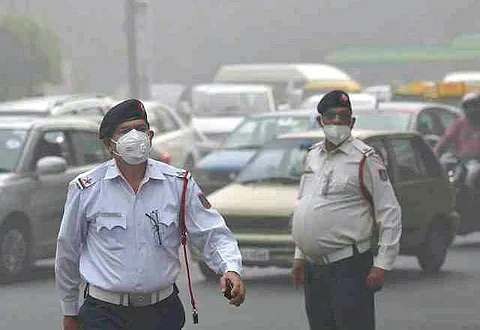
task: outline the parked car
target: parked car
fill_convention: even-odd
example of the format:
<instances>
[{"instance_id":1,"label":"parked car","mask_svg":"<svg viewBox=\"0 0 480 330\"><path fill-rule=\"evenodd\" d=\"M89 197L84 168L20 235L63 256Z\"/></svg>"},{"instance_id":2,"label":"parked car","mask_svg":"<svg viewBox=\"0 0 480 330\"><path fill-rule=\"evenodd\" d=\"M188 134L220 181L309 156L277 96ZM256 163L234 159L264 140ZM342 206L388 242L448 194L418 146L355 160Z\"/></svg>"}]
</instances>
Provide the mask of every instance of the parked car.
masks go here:
<instances>
[{"instance_id":1,"label":"parked car","mask_svg":"<svg viewBox=\"0 0 480 330\"><path fill-rule=\"evenodd\" d=\"M321 130L307 132L287 134L266 144L254 157L241 172L236 181L208 196L210 203L223 215L238 241L245 266L268 266L291 267L294 254L294 243L291 236L291 218L298 193L298 188L304 160L310 146L315 143L324 139ZM375 148L385 161L389 176L402 209L402 221L403 231L400 244L400 254L416 256L422 269L433 272L439 270L444 262L448 248L454 239L459 220L458 215L455 211L455 189L448 181L438 161L431 150L418 133L386 132L363 130L353 130L353 135ZM210 277L215 276L202 261L199 252L191 247L193 258L198 261L205 276Z\"/></svg>"},{"instance_id":2,"label":"parked car","mask_svg":"<svg viewBox=\"0 0 480 330\"><path fill-rule=\"evenodd\" d=\"M257 113L272 112L276 111L272 90L270 87L261 85L236 85L214 84L203 84L192 87L192 118L193 127L207 137L210 148L208 149L204 142L202 151L205 153L218 147L226 137L246 116Z\"/></svg>"},{"instance_id":3,"label":"parked car","mask_svg":"<svg viewBox=\"0 0 480 330\"><path fill-rule=\"evenodd\" d=\"M232 182L243 167L248 162L258 149L262 147L265 143L285 133L299 131L303 131L315 128L317 125L315 118L316 114L316 110L294 110L290 111L258 114L247 117L228 136L225 141L219 149L211 152L199 161L196 165L193 171L197 181L206 195Z\"/></svg>"},{"instance_id":4,"label":"parked car","mask_svg":"<svg viewBox=\"0 0 480 330\"><path fill-rule=\"evenodd\" d=\"M103 95L97 95L79 94L77 95L61 95L27 98L0 103L0 115L23 116L39 116L62 115L77 115L97 117L97 121L104 115L113 104L113 100L107 96Z\"/></svg>"},{"instance_id":5,"label":"parked car","mask_svg":"<svg viewBox=\"0 0 480 330\"><path fill-rule=\"evenodd\" d=\"M34 116L22 117L11 117L5 116L0 123L0 192L0 280L12 280L26 274L34 260L53 257L55 253L57 236L67 192L68 183L78 175L105 161L110 156L98 137L98 127L94 122L73 116L39 118Z\"/></svg>"},{"instance_id":6,"label":"parked car","mask_svg":"<svg viewBox=\"0 0 480 330\"><path fill-rule=\"evenodd\" d=\"M446 128L457 118L462 115L462 111L458 108L450 105L430 102L387 102L383 103L379 103L376 108L371 107L361 108L354 108L354 115L357 119L354 127L362 129L414 132L420 133L431 147L434 147L444 134Z\"/></svg>"}]
</instances>

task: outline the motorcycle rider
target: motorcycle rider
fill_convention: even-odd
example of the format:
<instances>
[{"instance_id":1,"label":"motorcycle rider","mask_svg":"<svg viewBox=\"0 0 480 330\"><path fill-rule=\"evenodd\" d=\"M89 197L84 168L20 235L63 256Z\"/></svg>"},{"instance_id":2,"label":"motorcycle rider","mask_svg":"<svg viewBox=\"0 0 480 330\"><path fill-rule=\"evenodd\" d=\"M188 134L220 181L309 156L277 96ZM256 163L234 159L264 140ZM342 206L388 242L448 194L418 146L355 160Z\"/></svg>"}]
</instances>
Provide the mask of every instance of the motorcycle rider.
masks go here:
<instances>
[{"instance_id":1,"label":"motorcycle rider","mask_svg":"<svg viewBox=\"0 0 480 330\"><path fill-rule=\"evenodd\" d=\"M474 189L478 183L480 176L480 93L471 93L466 95L462 100L462 108L465 115L457 119L449 125L446 130L444 136L438 143L434 149L436 155L440 158L440 162L444 165L449 163L447 156L449 152L454 153L455 159L451 164L455 166L453 181L460 189L457 194L457 209L462 216L464 225L469 222L466 218L470 219L476 212L472 207L475 203L474 198L475 194ZM467 233L471 230L460 228L459 233L463 232Z\"/></svg>"},{"instance_id":2,"label":"motorcycle rider","mask_svg":"<svg viewBox=\"0 0 480 330\"><path fill-rule=\"evenodd\" d=\"M462 106L465 116L458 118L453 122L447 128L443 137L435 147L434 151L439 157L453 147L456 158L460 161L467 161L471 159L480 159L480 93L468 93L462 100Z\"/></svg>"}]
</instances>

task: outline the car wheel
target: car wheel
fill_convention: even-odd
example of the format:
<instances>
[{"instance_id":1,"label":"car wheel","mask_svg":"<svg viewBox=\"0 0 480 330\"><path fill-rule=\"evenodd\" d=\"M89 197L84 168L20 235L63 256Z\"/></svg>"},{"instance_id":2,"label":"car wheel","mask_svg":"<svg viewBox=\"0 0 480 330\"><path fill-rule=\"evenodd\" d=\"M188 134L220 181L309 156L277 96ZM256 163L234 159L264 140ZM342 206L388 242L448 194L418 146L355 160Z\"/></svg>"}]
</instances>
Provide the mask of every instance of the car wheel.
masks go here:
<instances>
[{"instance_id":1,"label":"car wheel","mask_svg":"<svg viewBox=\"0 0 480 330\"><path fill-rule=\"evenodd\" d=\"M24 227L13 224L7 224L0 230L0 278L3 280L10 281L22 278L27 272L30 267L30 258L29 245L27 231Z\"/></svg>"},{"instance_id":2,"label":"car wheel","mask_svg":"<svg viewBox=\"0 0 480 330\"><path fill-rule=\"evenodd\" d=\"M209 268L209 266L204 262L199 262L199 267L202 274L208 282L209 281L215 281L219 279L220 277L219 275Z\"/></svg>"},{"instance_id":3,"label":"car wheel","mask_svg":"<svg viewBox=\"0 0 480 330\"><path fill-rule=\"evenodd\" d=\"M429 229L426 236L425 242L421 245L421 249L418 254L417 257L420 267L427 273L437 273L444 263L446 256L450 240L448 231L443 223L435 221Z\"/></svg>"}]
</instances>

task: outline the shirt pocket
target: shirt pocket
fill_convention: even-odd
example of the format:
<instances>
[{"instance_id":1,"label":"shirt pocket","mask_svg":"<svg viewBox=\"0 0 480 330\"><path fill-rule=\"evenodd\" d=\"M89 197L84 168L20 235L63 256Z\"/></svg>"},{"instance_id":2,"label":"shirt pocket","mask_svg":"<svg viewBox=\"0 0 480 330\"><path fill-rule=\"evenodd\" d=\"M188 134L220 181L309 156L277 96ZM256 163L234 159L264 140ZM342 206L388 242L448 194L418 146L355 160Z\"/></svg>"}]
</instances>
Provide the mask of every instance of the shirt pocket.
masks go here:
<instances>
[{"instance_id":1,"label":"shirt pocket","mask_svg":"<svg viewBox=\"0 0 480 330\"><path fill-rule=\"evenodd\" d=\"M106 247L111 250L120 250L125 248L126 230L127 230L126 215L119 213L114 213L110 214L101 214L97 215L95 222L96 222L96 231L99 237L99 238Z\"/></svg>"},{"instance_id":2,"label":"shirt pocket","mask_svg":"<svg viewBox=\"0 0 480 330\"><path fill-rule=\"evenodd\" d=\"M178 212L170 208L166 208L162 210L162 215L159 220L159 231L162 242L162 246L169 247L177 247L180 243L180 230L178 221Z\"/></svg>"},{"instance_id":3,"label":"shirt pocket","mask_svg":"<svg viewBox=\"0 0 480 330\"><path fill-rule=\"evenodd\" d=\"M351 176L343 175L340 173L335 174L337 175L333 175L329 183L328 190L328 195L350 195L355 194L359 192L359 184L357 179Z\"/></svg>"}]
</instances>

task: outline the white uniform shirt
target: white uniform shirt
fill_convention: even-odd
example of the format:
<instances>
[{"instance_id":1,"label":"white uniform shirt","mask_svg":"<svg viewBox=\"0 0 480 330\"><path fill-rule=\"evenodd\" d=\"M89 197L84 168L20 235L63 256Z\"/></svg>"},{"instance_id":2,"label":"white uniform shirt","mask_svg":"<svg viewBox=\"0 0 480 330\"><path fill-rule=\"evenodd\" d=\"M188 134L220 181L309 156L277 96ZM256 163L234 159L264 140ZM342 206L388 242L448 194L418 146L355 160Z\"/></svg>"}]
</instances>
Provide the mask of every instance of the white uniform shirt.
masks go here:
<instances>
[{"instance_id":1,"label":"white uniform shirt","mask_svg":"<svg viewBox=\"0 0 480 330\"><path fill-rule=\"evenodd\" d=\"M77 315L79 306L79 286L82 280L105 290L116 292L150 292L173 284L180 272L179 246L182 240L179 225L179 206L183 186L182 171L162 163L149 159L145 175L136 195L121 174L113 159L82 175L70 183L66 204L57 243L57 249L55 265L56 285L60 293L61 303L64 315ZM204 253L204 259L208 265L219 273L233 271L242 274L241 257L237 242L221 216L206 200L196 182L190 176L187 197L186 225L188 236L192 243ZM151 221L144 213L155 216L155 210L158 215L161 246Z\"/></svg>"},{"instance_id":2,"label":"white uniform shirt","mask_svg":"<svg viewBox=\"0 0 480 330\"><path fill-rule=\"evenodd\" d=\"M322 143L314 146L308 155L305 166L305 172L302 177L299 196L294 212L292 233L296 244L295 258L316 257L328 254L355 243L361 243L371 239L373 223L371 206L362 193L360 185L359 172L360 161L363 157L363 152L370 149L366 144L351 137L337 148L331 151L327 151ZM379 251L374 260L374 265L387 270L391 268L399 251L399 242L401 234L401 210L383 164L378 155L367 157L364 169L364 184L372 196L373 200L375 216L379 230Z\"/></svg>"}]
</instances>

